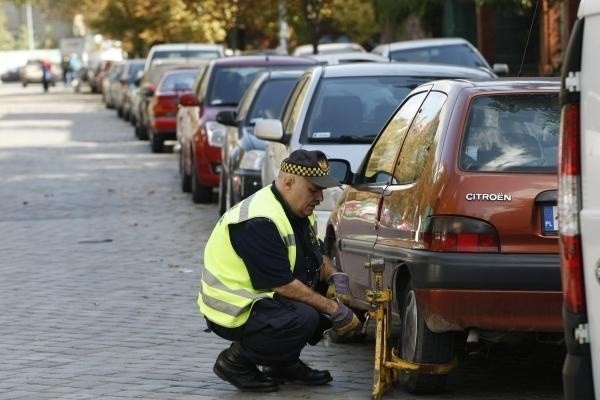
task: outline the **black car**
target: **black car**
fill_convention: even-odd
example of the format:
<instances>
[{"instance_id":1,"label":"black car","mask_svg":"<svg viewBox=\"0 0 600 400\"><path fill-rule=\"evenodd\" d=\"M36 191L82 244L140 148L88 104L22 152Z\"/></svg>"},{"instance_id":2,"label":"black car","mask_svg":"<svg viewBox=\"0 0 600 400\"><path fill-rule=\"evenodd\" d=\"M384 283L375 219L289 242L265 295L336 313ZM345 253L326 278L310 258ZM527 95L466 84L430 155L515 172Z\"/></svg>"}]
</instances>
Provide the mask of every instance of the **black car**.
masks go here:
<instances>
[{"instance_id":1,"label":"black car","mask_svg":"<svg viewBox=\"0 0 600 400\"><path fill-rule=\"evenodd\" d=\"M261 171L266 142L254 136L254 127L256 120L266 118L279 118L283 106L297 79L304 72L301 70L275 70L263 72L256 77L246 91L235 111L221 111L217 116L217 121L227 126L226 139L222 146L221 167L219 187L219 211L222 215L227 209L249 196L262 187Z\"/></svg>"}]
</instances>

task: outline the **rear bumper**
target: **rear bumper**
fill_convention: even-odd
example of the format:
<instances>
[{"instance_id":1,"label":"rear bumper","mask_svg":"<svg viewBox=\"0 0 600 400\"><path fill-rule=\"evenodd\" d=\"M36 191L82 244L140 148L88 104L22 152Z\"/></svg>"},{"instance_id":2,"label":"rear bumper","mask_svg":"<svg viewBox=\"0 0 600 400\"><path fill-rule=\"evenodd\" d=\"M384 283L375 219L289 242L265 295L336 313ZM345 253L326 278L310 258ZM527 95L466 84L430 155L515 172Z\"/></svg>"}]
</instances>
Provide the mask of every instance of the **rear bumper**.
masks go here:
<instances>
[{"instance_id":1,"label":"rear bumper","mask_svg":"<svg viewBox=\"0 0 600 400\"><path fill-rule=\"evenodd\" d=\"M487 330L508 331L556 332L562 331L562 319L561 312L562 292L534 291L493 291L471 290L425 289L417 289L417 295L418 303L423 311L424 318L429 328L435 332L443 332L475 328Z\"/></svg>"},{"instance_id":2,"label":"rear bumper","mask_svg":"<svg viewBox=\"0 0 600 400\"><path fill-rule=\"evenodd\" d=\"M156 118L152 120L151 124L154 133L166 138L169 136L169 139L175 139L176 135L176 122L175 118Z\"/></svg>"},{"instance_id":3,"label":"rear bumper","mask_svg":"<svg viewBox=\"0 0 600 400\"><path fill-rule=\"evenodd\" d=\"M410 273L412 284L418 296L418 302L428 326L432 330L438 332L476 328L489 330L514 331L563 332L562 305L562 289L558 254L521 254L441 253L377 245L375 254L389 260L403 260Z\"/></svg>"},{"instance_id":4,"label":"rear bumper","mask_svg":"<svg viewBox=\"0 0 600 400\"><path fill-rule=\"evenodd\" d=\"M198 179L202 185L210 187L218 187L219 185L221 164L221 148L219 147L209 146L204 137L196 133L193 137L194 154L193 155Z\"/></svg>"}]
</instances>

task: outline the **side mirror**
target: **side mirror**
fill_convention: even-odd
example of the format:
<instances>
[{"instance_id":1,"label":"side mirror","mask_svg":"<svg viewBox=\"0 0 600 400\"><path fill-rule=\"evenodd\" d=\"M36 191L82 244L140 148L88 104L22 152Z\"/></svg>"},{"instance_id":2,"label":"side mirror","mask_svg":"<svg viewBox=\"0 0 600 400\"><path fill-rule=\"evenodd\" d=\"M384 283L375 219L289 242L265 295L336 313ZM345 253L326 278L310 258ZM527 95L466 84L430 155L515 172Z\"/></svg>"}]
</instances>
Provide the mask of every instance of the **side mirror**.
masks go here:
<instances>
[{"instance_id":1,"label":"side mirror","mask_svg":"<svg viewBox=\"0 0 600 400\"><path fill-rule=\"evenodd\" d=\"M155 88L154 85L148 84L142 87L142 94L146 97L151 97L153 96L155 92Z\"/></svg>"},{"instance_id":2,"label":"side mirror","mask_svg":"<svg viewBox=\"0 0 600 400\"><path fill-rule=\"evenodd\" d=\"M351 166L348 160L332 158L328 160L330 168L330 175L338 181L343 184L351 184L353 179L354 175L351 170Z\"/></svg>"},{"instance_id":3,"label":"side mirror","mask_svg":"<svg viewBox=\"0 0 600 400\"><path fill-rule=\"evenodd\" d=\"M227 126L238 126L237 119L236 121L237 115L237 111L227 110L225 111L221 111L217 114L216 118L217 122Z\"/></svg>"},{"instance_id":4,"label":"side mirror","mask_svg":"<svg viewBox=\"0 0 600 400\"><path fill-rule=\"evenodd\" d=\"M254 134L257 138L270 141L280 142L284 142L284 137L282 124L279 119L258 119L255 124Z\"/></svg>"},{"instance_id":5,"label":"side mirror","mask_svg":"<svg viewBox=\"0 0 600 400\"><path fill-rule=\"evenodd\" d=\"M508 64L504 63L494 63L492 67L493 71L498 75L501 76L505 76L509 74L509 68Z\"/></svg>"},{"instance_id":6,"label":"side mirror","mask_svg":"<svg viewBox=\"0 0 600 400\"><path fill-rule=\"evenodd\" d=\"M179 98L179 104L182 106L191 107L195 107L199 106L199 102L194 92L186 92L182 94L181 94Z\"/></svg>"}]
</instances>

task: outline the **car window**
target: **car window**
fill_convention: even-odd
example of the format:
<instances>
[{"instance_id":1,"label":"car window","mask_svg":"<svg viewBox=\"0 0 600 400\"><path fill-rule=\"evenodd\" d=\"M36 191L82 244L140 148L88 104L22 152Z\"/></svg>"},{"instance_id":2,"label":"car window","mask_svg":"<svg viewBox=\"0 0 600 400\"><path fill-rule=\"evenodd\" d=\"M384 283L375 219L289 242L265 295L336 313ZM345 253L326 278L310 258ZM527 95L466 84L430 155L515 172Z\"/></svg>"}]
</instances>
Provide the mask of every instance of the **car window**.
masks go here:
<instances>
[{"instance_id":1,"label":"car window","mask_svg":"<svg viewBox=\"0 0 600 400\"><path fill-rule=\"evenodd\" d=\"M196 71L184 71L176 73L170 74L165 76L163 80L161 81L160 90L165 91L177 91L190 90L194 81L196 75Z\"/></svg>"},{"instance_id":2,"label":"car window","mask_svg":"<svg viewBox=\"0 0 600 400\"><path fill-rule=\"evenodd\" d=\"M494 172L508 170L526 172L556 172L557 164L558 132L559 126L559 98L557 93L523 93L521 94L491 95L479 96L471 102L466 126L461 146L459 167L464 170Z\"/></svg>"},{"instance_id":3,"label":"car window","mask_svg":"<svg viewBox=\"0 0 600 400\"><path fill-rule=\"evenodd\" d=\"M310 80L310 75L306 74L299 78L285 106L284 113L282 117L283 131L287 134L291 134L299 118L302 105L302 99L304 99L309 86L308 84Z\"/></svg>"},{"instance_id":4,"label":"car window","mask_svg":"<svg viewBox=\"0 0 600 400\"><path fill-rule=\"evenodd\" d=\"M244 92L259 72L265 69L264 67L237 67L222 67L216 68L213 72L213 77L209 83L208 94L205 102L211 105L237 105L239 102Z\"/></svg>"},{"instance_id":5,"label":"car window","mask_svg":"<svg viewBox=\"0 0 600 400\"><path fill-rule=\"evenodd\" d=\"M362 175L357 178L357 183L370 183L385 184L390 182L395 166L396 157L399 148L402 144L414 117L418 111L426 95L426 92L421 92L408 98L395 114L371 148Z\"/></svg>"},{"instance_id":6,"label":"car window","mask_svg":"<svg viewBox=\"0 0 600 400\"><path fill-rule=\"evenodd\" d=\"M251 106L250 112L248 113L247 122L253 125L257 119L268 118L280 118L282 108L296 80L292 78L290 79L279 79L266 81L257 94Z\"/></svg>"},{"instance_id":7,"label":"car window","mask_svg":"<svg viewBox=\"0 0 600 400\"><path fill-rule=\"evenodd\" d=\"M428 158L429 153L433 148L433 140L438 127L440 114L447 97L444 93L438 92L430 92L417 113L405 139L400 152L394 173L395 183L402 184L414 183L420 175Z\"/></svg>"},{"instance_id":8,"label":"car window","mask_svg":"<svg viewBox=\"0 0 600 400\"><path fill-rule=\"evenodd\" d=\"M391 52L391 58L396 61L425 62L459 65L473 67L487 67L486 62L466 44L455 44L457 45L434 46L411 49L396 50Z\"/></svg>"},{"instance_id":9,"label":"car window","mask_svg":"<svg viewBox=\"0 0 600 400\"><path fill-rule=\"evenodd\" d=\"M419 77L401 76L357 76L353 77L333 78L323 79L312 97L311 104L302 134L301 142L306 143L322 142L335 143L346 143L350 142L371 143L382 128L395 108L401 103L411 90L428 79Z\"/></svg>"}]
</instances>

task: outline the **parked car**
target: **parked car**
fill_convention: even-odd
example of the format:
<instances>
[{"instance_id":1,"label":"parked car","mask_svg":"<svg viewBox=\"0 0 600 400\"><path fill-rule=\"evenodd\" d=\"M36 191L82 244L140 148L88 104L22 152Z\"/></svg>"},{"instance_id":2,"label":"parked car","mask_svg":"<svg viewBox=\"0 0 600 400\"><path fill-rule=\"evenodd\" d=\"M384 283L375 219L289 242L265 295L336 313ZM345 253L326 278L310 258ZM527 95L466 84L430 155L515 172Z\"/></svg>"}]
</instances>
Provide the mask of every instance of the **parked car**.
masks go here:
<instances>
[{"instance_id":1,"label":"parked car","mask_svg":"<svg viewBox=\"0 0 600 400\"><path fill-rule=\"evenodd\" d=\"M3 82L16 82L20 81L20 67L16 67L5 70L1 75L0 73L0 80Z\"/></svg>"},{"instance_id":2,"label":"parked car","mask_svg":"<svg viewBox=\"0 0 600 400\"><path fill-rule=\"evenodd\" d=\"M19 71L20 79L22 86L25 87L31 83L42 83L42 64L43 60L37 59L29 59L26 63ZM54 86L54 85L61 80L62 71L55 63L51 63L51 77L50 84Z\"/></svg>"},{"instance_id":3,"label":"parked car","mask_svg":"<svg viewBox=\"0 0 600 400\"><path fill-rule=\"evenodd\" d=\"M258 139L254 134L254 125L258 119L267 118L279 118L282 108L298 77L303 73L302 69L292 71L265 71L259 74L247 89L235 111L222 111L217 114L217 121L226 127L226 136L221 148L221 163L219 189L219 211L222 215L226 210L252 194L263 186L261 179L262 162L264 157L265 141Z\"/></svg>"},{"instance_id":4,"label":"parked car","mask_svg":"<svg viewBox=\"0 0 600 400\"><path fill-rule=\"evenodd\" d=\"M347 42L336 42L334 43L321 43L317 45L318 54L328 54L348 52L366 52L365 48L361 45L357 43ZM314 49L312 44L304 44L296 47L291 55L298 56L304 56L313 54Z\"/></svg>"},{"instance_id":5,"label":"parked car","mask_svg":"<svg viewBox=\"0 0 600 400\"><path fill-rule=\"evenodd\" d=\"M113 106L116 110L119 117L125 119L125 111L130 112L130 106L125 104L128 93L131 88L135 87L135 83L143 69L144 63L144 59L129 59L124 62L119 74L115 79L111 88L112 92L112 98Z\"/></svg>"},{"instance_id":6,"label":"parked car","mask_svg":"<svg viewBox=\"0 0 600 400\"><path fill-rule=\"evenodd\" d=\"M164 148L164 142L167 140L176 140L176 118L179 94L182 92L191 90L192 85L195 79L202 69L197 67L195 68L179 68L167 70L158 83L148 105L148 129L150 146L153 153L162 152Z\"/></svg>"},{"instance_id":7,"label":"parked car","mask_svg":"<svg viewBox=\"0 0 600 400\"><path fill-rule=\"evenodd\" d=\"M600 62L600 55L597 51L597 34L600 29L600 2L584 0L579 5L578 19L575 23L563 62L561 97L561 128L559 170L559 232L561 251L561 267L564 296L563 308L565 340L567 352L563 367L563 391L565 400L587 400L600 399L600 302L600 247L598 237L600 229L600 188L596 182L600 172L600 165L597 160L600 144L597 139L600 116L598 112L600 104L600 80L597 73Z\"/></svg>"},{"instance_id":8,"label":"parked car","mask_svg":"<svg viewBox=\"0 0 600 400\"><path fill-rule=\"evenodd\" d=\"M102 99L104 103L106 108L114 109L116 91L115 87L120 84L118 81L118 79L121 74L123 70L125 65L123 61L119 61L117 62L113 62L110 66L102 81Z\"/></svg>"},{"instance_id":9,"label":"parked car","mask_svg":"<svg viewBox=\"0 0 600 400\"><path fill-rule=\"evenodd\" d=\"M180 150L180 174L183 190L187 180L191 180L192 200L196 203L212 202L213 188L219 186L221 159L221 147L225 133L225 126L216 121L217 112L225 110L235 110L244 92L258 73L268 69L304 69L317 64L315 60L303 57L263 55L227 57L211 60L207 68L194 84L193 91L181 95L177 121L177 138Z\"/></svg>"},{"instance_id":10,"label":"parked car","mask_svg":"<svg viewBox=\"0 0 600 400\"><path fill-rule=\"evenodd\" d=\"M90 90L94 93L98 93L102 94L104 84L103 83L105 77L110 69L111 65L116 61L106 60L99 63L94 71L90 75L88 81L89 86L90 84Z\"/></svg>"},{"instance_id":11,"label":"parked car","mask_svg":"<svg viewBox=\"0 0 600 400\"><path fill-rule=\"evenodd\" d=\"M161 44L157 44L151 47L146 58L144 71L147 71L154 60L161 59L170 59L168 58L195 60L194 59L208 60L216 58L224 57L225 54L223 45L204 43L165 43Z\"/></svg>"},{"instance_id":12,"label":"parked car","mask_svg":"<svg viewBox=\"0 0 600 400\"><path fill-rule=\"evenodd\" d=\"M196 59L192 60L185 58L169 58L167 59L158 59L152 62L149 70L145 71L139 80L137 96L132 99L132 109L134 113L134 131L135 135L138 139L145 140L149 138L149 126L148 107L151 99L156 89L156 86L166 71L177 68L201 68L206 66L208 61L201 59Z\"/></svg>"},{"instance_id":13,"label":"parked car","mask_svg":"<svg viewBox=\"0 0 600 400\"><path fill-rule=\"evenodd\" d=\"M364 266L370 260L384 267L384 286L393 293L390 308L393 323L398 327L397 347L399 358L418 363L450 363L467 341L485 343L531 339L554 341L562 345L562 295L559 262L556 212L557 196L557 155L559 118L558 79L532 79L523 80L442 80L421 85L410 93L376 138L353 177L344 181L348 185L331 215L324 243L338 269L348 274L353 298L352 306L359 310L371 309L366 291L373 288L372 271ZM446 385L447 375L433 375L415 372L402 372L399 379L410 393L441 392Z\"/></svg>"},{"instance_id":14,"label":"parked car","mask_svg":"<svg viewBox=\"0 0 600 400\"><path fill-rule=\"evenodd\" d=\"M500 63L496 63L490 66L478 49L465 39L457 37L455 38L434 38L410 40L381 44L375 47L371 52L396 61L409 62L427 62L448 64L479 68L485 68L493 71L498 75L506 75L510 72L507 64Z\"/></svg>"},{"instance_id":15,"label":"parked car","mask_svg":"<svg viewBox=\"0 0 600 400\"><path fill-rule=\"evenodd\" d=\"M307 71L298 81L284 108L281 119L264 119L256 122L255 136L268 141L261 177L264 185L271 183L278 173L281 161L296 149L321 150L329 157L343 157L351 160L352 168L357 168L372 141L395 109L409 92L421 83L442 78L490 78L493 74L486 70L445 65L385 62L381 63L360 63L340 65L320 66ZM323 238L326 222L341 191L338 187L324 190L324 200L316 209L319 236Z\"/></svg>"}]
</instances>

